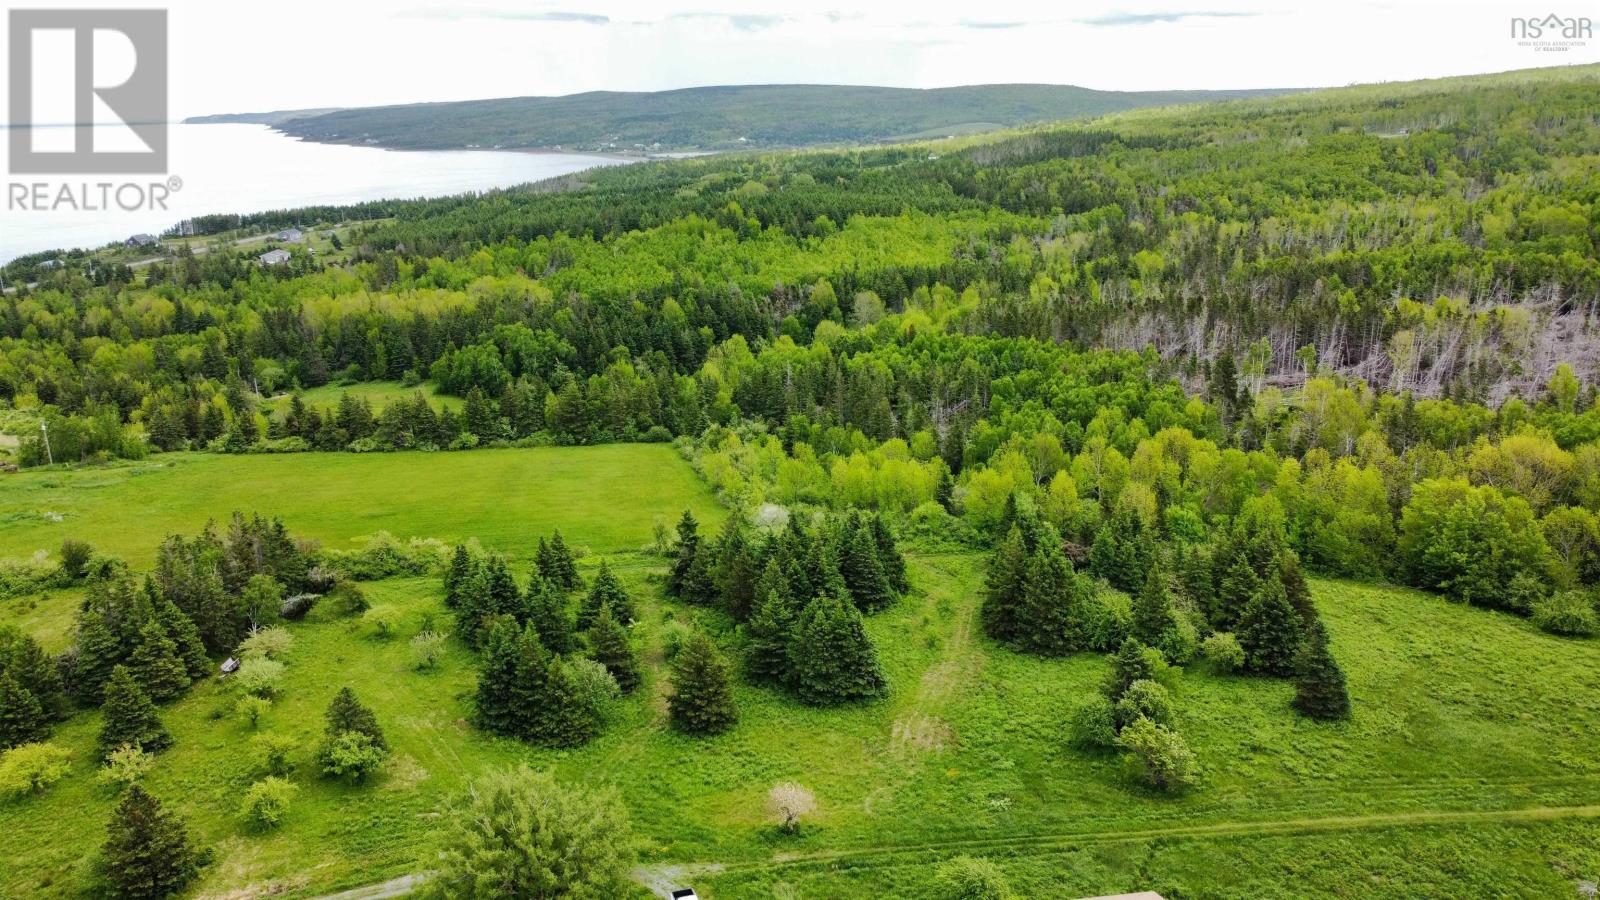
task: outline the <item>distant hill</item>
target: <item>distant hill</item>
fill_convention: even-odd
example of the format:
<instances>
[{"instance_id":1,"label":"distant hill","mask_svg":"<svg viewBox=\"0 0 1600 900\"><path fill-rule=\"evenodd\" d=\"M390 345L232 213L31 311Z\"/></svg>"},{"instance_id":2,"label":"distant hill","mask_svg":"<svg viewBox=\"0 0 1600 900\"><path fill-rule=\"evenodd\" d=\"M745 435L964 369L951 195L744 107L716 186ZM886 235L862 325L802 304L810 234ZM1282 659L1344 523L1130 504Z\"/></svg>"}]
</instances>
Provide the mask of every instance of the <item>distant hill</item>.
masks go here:
<instances>
[{"instance_id":1,"label":"distant hill","mask_svg":"<svg viewBox=\"0 0 1600 900\"><path fill-rule=\"evenodd\" d=\"M1111 92L1064 85L1007 84L928 89L814 85L768 85L700 87L650 93L594 92L556 97L529 97L358 108L212 116L188 121L257 121L307 140L412 149L501 148L635 152L790 147L936 138L1046 121L1092 116L1129 109L1279 94L1287 90Z\"/></svg>"},{"instance_id":2,"label":"distant hill","mask_svg":"<svg viewBox=\"0 0 1600 900\"><path fill-rule=\"evenodd\" d=\"M255 113L230 113L190 117L183 120L183 124L265 124L271 126L277 126L290 119L300 117L316 116L338 111L338 107L297 110L284 110Z\"/></svg>"}]
</instances>

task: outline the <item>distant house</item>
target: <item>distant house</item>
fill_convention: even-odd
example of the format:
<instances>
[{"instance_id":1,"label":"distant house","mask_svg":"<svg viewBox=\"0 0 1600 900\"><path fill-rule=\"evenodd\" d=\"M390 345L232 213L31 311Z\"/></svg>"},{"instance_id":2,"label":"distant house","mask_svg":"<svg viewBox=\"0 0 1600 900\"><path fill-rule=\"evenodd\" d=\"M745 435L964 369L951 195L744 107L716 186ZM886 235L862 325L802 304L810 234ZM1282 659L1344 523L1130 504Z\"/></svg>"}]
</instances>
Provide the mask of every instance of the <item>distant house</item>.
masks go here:
<instances>
[{"instance_id":1,"label":"distant house","mask_svg":"<svg viewBox=\"0 0 1600 900\"><path fill-rule=\"evenodd\" d=\"M36 267L43 269L52 269L61 265L61 261L58 259L48 259L39 262Z\"/></svg>"},{"instance_id":2,"label":"distant house","mask_svg":"<svg viewBox=\"0 0 1600 900\"><path fill-rule=\"evenodd\" d=\"M157 244L158 240L156 236L146 233L139 233L131 236L124 241L125 245L129 247L136 247L151 246Z\"/></svg>"},{"instance_id":3,"label":"distant house","mask_svg":"<svg viewBox=\"0 0 1600 900\"><path fill-rule=\"evenodd\" d=\"M301 242L303 239L303 232L297 228L290 228L277 232L274 236L275 240L286 242Z\"/></svg>"},{"instance_id":4,"label":"distant house","mask_svg":"<svg viewBox=\"0 0 1600 900\"><path fill-rule=\"evenodd\" d=\"M291 259L291 255L288 251L281 249L274 249L260 255L257 259L261 265L279 265L287 262Z\"/></svg>"},{"instance_id":5,"label":"distant house","mask_svg":"<svg viewBox=\"0 0 1600 900\"><path fill-rule=\"evenodd\" d=\"M240 666L240 661L236 658L230 657L221 664L220 670L224 674L231 674L237 671Z\"/></svg>"}]
</instances>

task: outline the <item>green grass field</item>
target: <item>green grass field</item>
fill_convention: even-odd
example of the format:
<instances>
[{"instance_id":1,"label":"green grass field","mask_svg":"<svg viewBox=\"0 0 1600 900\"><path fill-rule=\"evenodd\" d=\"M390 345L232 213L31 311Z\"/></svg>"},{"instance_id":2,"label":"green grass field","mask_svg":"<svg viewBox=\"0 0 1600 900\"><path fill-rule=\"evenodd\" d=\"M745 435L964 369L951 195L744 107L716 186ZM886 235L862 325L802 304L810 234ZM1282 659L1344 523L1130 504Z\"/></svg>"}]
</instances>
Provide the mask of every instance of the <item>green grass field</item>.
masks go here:
<instances>
[{"instance_id":1,"label":"green grass field","mask_svg":"<svg viewBox=\"0 0 1600 900\"><path fill-rule=\"evenodd\" d=\"M661 643L664 620L696 612L658 599L666 560L641 552L653 521L689 506L711 519L710 497L666 447L610 447L377 457L189 458L145 476L115 470L39 476L63 483L31 489L59 506L73 479L122 479L92 492L78 522L97 543L155 541L163 531L111 526L181 489L217 496L161 515L178 526L237 505L281 512L294 529L333 541L384 527L398 534L481 537L490 546L522 548L555 526L592 552L580 562L586 576L604 553L643 604L636 638L650 667L643 687L620 706L603 737L576 751L547 751L484 736L466 723L475 676L469 654L455 646L436 673L411 672L406 641L428 616L447 623L436 578L370 584L372 599L403 611L401 637L382 642L348 620L297 623L282 697L258 730L300 737L297 804L283 829L263 836L240 825L236 805L249 780L251 728L231 713L232 695L209 681L164 711L178 743L160 757L149 786L176 806L217 855L199 888L201 896L312 896L427 869L437 804L484 766L524 761L575 782L616 787L630 809L649 880L693 883L705 897L921 897L931 891L933 863L960 852L994 857L1023 896L1060 897L1154 888L1168 897L1565 897L1600 868L1600 642L1558 640L1517 619L1403 589L1314 580L1311 588L1349 677L1356 716L1347 724L1314 724L1292 713L1288 682L1185 672L1176 690L1181 726L1205 768L1200 788L1175 798L1136 789L1114 760L1071 747L1066 719L1096 692L1107 662L1092 654L1044 661L995 648L976 629L983 557L976 554L913 554L913 594L869 622L892 688L885 701L848 709L812 710L766 690L739 687L740 725L717 739L688 739L666 728ZM0 809L10 845L0 859L0 895L71 894L82 882L112 804L88 763L100 717L91 711L57 727L55 740L79 753L71 776L42 796ZM396 751L387 773L366 787L345 787L312 777L310 758L327 699L347 683L375 709ZM812 789L820 808L800 837L781 836L762 812L767 787L791 779ZM63 636L74 598L65 594L14 617L31 631ZM8 520L0 545L13 554L45 537ZM319 477L319 489L258 494L263 484ZM424 464L438 487L388 481ZM510 482L497 490L472 484L468 472ZM360 512L387 495L376 525ZM726 622L703 614L727 642Z\"/></svg>"},{"instance_id":2,"label":"green grass field","mask_svg":"<svg viewBox=\"0 0 1600 900\"><path fill-rule=\"evenodd\" d=\"M376 414L396 399L409 399L420 392L438 409L460 410L464 404L463 398L439 394L433 382L425 382L408 388L397 381L373 381L344 385L329 384L301 392L305 404L323 409L336 408L342 394L347 393L358 399L365 399ZM263 405L268 412L280 412L288 407L291 395L280 394L265 401Z\"/></svg>"},{"instance_id":3,"label":"green grass field","mask_svg":"<svg viewBox=\"0 0 1600 900\"><path fill-rule=\"evenodd\" d=\"M596 551L635 550L651 541L655 522L673 525L686 507L713 524L723 516L710 492L667 445L609 445L600 447L480 450L464 453L304 453L269 456L165 454L136 463L68 471L26 472L0 478L0 557L26 558L41 549L55 552L64 538L73 537L129 560L137 569L148 565L165 534L198 531L210 517L224 524L232 510L280 516L296 536L313 538L332 548L352 546L352 540L386 530L399 537L423 536L455 541L477 536L485 546L522 559L538 536L560 527L569 543Z\"/></svg>"}]
</instances>

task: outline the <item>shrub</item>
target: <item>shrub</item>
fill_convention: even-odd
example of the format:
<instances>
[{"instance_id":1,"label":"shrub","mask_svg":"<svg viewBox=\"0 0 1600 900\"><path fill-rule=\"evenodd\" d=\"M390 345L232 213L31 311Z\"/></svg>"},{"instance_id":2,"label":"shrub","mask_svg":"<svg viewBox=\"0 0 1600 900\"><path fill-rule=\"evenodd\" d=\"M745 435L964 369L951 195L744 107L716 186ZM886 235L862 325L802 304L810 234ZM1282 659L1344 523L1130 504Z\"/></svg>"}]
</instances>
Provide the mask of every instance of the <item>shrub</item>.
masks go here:
<instances>
[{"instance_id":1,"label":"shrub","mask_svg":"<svg viewBox=\"0 0 1600 900\"><path fill-rule=\"evenodd\" d=\"M487 772L474 780L465 793L444 810L439 871L425 889L434 897L461 898L539 897L544 898L620 897L630 894L628 874L633 858L633 842L624 806L613 792L592 793L557 783L549 774L524 767Z\"/></svg>"},{"instance_id":2,"label":"shrub","mask_svg":"<svg viewBox=\"0 0 1600 900\"><path fill-rule=\"evenodd\" d=\"M1600 620L1593 600L1587 593L1580 591L1566 591L1536 602L1533 606L1532 615L1533 621L1543 630L1553 634L1578 637L1591 637L1600 632Z\"/></svg>"},{"instance_id":3,"label":"shrub","mask_svg":"<svg viewBox=\"0 0 1600 900\"><path fill-rule=\"evenodd\" d=\"M816 806L814 795L804 787L794 782L786 782L773 786L768 793L767 806L769 813L775 817L778 827L791 834L798 833L803 817L813 812Z\"/></svg>"},{"instance_id":4,"label":"shrub","mask_svg":"<svg viewBox=\"0 0 1600 900\"><path fill-rule=\"evenodd\" d=\"M70 581L82 580L87 575L90 562L94 554L92 546L85 542L69 538L63 541L60 548L60 571Z\"/></svg>"},{"instance_id":5,"label":"shrub","mask_svg":"<svg viewBox=\"0 0 1600 900\"><path fill-rule=\"evenodd\" d=\"M235 710L241 718L245 719L252 729L257 727L261 719L271 707L271 701L261 696L247 695L238 700L235 706Z\"/></svg>"},{"instance_id":6,"label":"shrub","mask_svg":"<svg viewBox=\"0 0 1600 900\"><path fill-rule=\"evenodd\" d=\"M381 768L387 757L387 752L375 744L371 736L357 731L346 731L338 734L328 741L319 753L319 759L324 775L345 778L353 782L361 782Z\"/></svg>"},{"instance_id":7,"label":"shrub","mask_svg":"<svg viewBox=\"0 0 1600 900\"><path fill-rule=\"evenodd\" d=\"M252 739L255 757L255 771L268 776L287 777L294 768L290 756L300 746L294 738L278 734L261 734Z\"/></svg>"},{"instance_id":8,"label":"shrub","mask_svg":"<svg viewBox=\"0 0 1600 900\"><path fill-rule=\"evenodd\" d=\"M1457 600L1526 613L1529 592L1526 579L1513 591L1513 579L1525 574L1537 584L1550 571L1553 557L1528 503L1519 496L1507 496L1493 486L1472 486L1465 478L1425 480L1416 485L1402 514L1396 548L1402 576L1411 584L1444 593Z\"/></svg>"},{"instance_id":9,"label":"shrub","mask_svg":"<svg viewBox=\"0 0 1600 900\"><path fill-rule=\"evenodd\" d=\"M0 756L0 799L15 800L42 792L65 776L69 769L72 753L67 749L48 743L30 743L11 749Z\"/></svg>"},{"instance_id":10,"label":"shrub","mask_svg":"<svg viewBox=\"0 0 1600 900\"><path fill-rule=\"evenodd\" d=\"M1128 756L1142 781L1154 788L1164 791L1176 791L1192 785L1198 781L1198 767L1194 754L1176 731L1140 717L1122 728L1117 739L1117 745L1128 752Z\"/></svg>"},{"instance_id":11,"label":"shrub","mask_svg":"<svg viewBox=\"0 0 1600 900\"><path fill-rule=\"evenodd\" d=\"M1103 698L1096 698L1078 709L1071 719L1072 741L1079 746L1103 749L1110 749L1116 747L1117 729L1116 710L1111 702Z\"/></svg>"},{"instance_id":12,"label":"shrub","mask_svg":"<svg viewBox=\"0 0 1600 900\"><path fill-rule=\"evenodd\" d=\"M414 668L420 671L425 671L435 669L445 649L446 641L444 634L431 630L423 630L411 639L410 644Z\"/></svg>"},{"instance_id":13,"label":"shrub","mask_svg":"<svg viewBox=\"0 0 1600 900\"><path fill-rule=\"evenodd\" d=\"M275 660L263 658L252 658L243 661L233 676L234 684L240 692L248 696L270 699L278 695L279 689L278 683L285 668L284 664Z\"/></svg>"},{"instance_id":14,"label":"shrub","mask_svg":"<svg viewBox=\"0 0 1600 900\"><path fill-rule=\"evenodd\" d=\"M236 654L243 660L258 658L265 659L281 659L293 645L293 636L287 629L281 626L254 629L240 645Z\"/></svg>"},{"instance_id":15,"label":"shrub","mask_svg":"<svg viewBox=\"0 0 1600 900\"><path fill-rule=\"evenodd\" d=\"M270 776L252 784L245 794L241 807L241 815L247 823L259 829L268 830L278 827L288 814L293 796L297 791L295 785L280 777Z\"/></svg>"},{"instance_id":16,"label":"shrub","mask_svg":"<svg viewBox=\"0 0 1600 900\"><path fill-rule=\"evenodd\" d=\"M694 630L683 621L671 620L665 623L661 633L664 656L669 661L675 659Z\"/></svg>"},{"instance_id":17,"label":"shrub","mask_svg":"<svg viewBox=\"0 0 1600 900\"><path fill-rule=\"evenodd\" d=\"M361 589L349 582L341 582L325 595L321 602L333 610L336 615L343 617L349 617L362 614L370 608L370 603Z\"/></svg>"},{"instance_id":18,"label":"shrub","mask_svg":"<svg viewBox=\"0 0 1600 900\"><path fill-rule=\"evenodd\" d=\"M616 680L602 663L586 658L574 658L566 661L573 692L573 701L581 707L590 711L596 719L603 719L613 701L621 696L621 690Z\"/></svg>"},{"instance_id":19,"label":"shrub","mask_svg":"<svg viewBox=\"0 0 1600 900\"><path fill-rule=\"evenodd\" d=\"M1245 654L1236 637L1230 632L1216 632L1207 637L1201 646L1201 653L1215 671L1226 673L1237 671L1245 663Z\"/></svg>"},{"instance_id":20,"label":"shrub","mask_svg":"<svg viewBox=\"0 0 1600 900\"><path fill-rule=\"evenodd\" d=\"M1158 725L1171 726L1175 718L1171 698L1166 688L1154 681L1141 679L1133 682L1115 704L1115 721L1119 731L1140 718L1145 718Z\"/></svg>"},{"instance_id":21,"label":"shrub","mask_svg":"<svg viewBox=\"0 0 1600 900\"><path fill-rule=\"evenodd\" d=\"M386 640L395 636L399 630L400 617L398 611L392 606L386 604L371 607L365 611L362 618L371 630L372 635L381 640Z\"/></svg>"},{"instance_id":22,"label":"shrub","mask_svg":"<svg viewBox=\"0 0 1600 900\"><path fill-rule=\"evenodd\" d=\"M368 581L397 577L413 577L431 574L442 569L448 561L450 549L446 544L435 539L415 538L402 542L387 531L380 531L369 539L366 545L360 549L347 551L331 551L325 554L328 567L352 579Z\"/></svg>"},{"instance_id":23,"label":"shrub","mask_svg":"<svg viewBox=\"0 0 1600 900\"><path fill-rule=\"evenodd\" d=\"M1007 900L1014 896L1000 869L991 860L962 856L947 861L939 865L935 872L936 896L942 900Z\"/></svg>"},{"instance_id":24,"label":"shrub","mask_svg":"<svg viewBox=\"0 0 1600 900\"><path fill-rule=\"evenodd\" d=\"M132 745L124 745L107 756L105 763L97 773L97 777L102 783L119 790L132 786L147 774L154 764L154 757L140 748Z\"/></svg>"}]
</instances>

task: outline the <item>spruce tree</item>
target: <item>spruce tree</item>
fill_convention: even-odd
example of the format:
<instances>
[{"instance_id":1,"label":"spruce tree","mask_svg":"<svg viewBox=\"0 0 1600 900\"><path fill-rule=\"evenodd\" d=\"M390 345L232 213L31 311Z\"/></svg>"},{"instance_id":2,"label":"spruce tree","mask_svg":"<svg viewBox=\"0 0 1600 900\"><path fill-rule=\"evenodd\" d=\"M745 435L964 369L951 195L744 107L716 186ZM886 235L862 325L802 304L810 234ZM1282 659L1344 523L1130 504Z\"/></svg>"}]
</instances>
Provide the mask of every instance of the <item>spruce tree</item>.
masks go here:
<instances>
[{"instance_id":1,"label":"spruce tree","mask_svg":"<svg viewBox=\"0 0 1600 900\"><path fill-rule=\"evenodd\" d=\"M1279 555L1279 577L1282 582L1287 599L1300 615L1303 623L1308 625L1318 619L1317 615L1307 582L1300 568L1297 556L1291 551L1286 550Z\"/></svg>"},{"instance_id":2,"label":"spruce tree","mask_svg":"<svg viewBox=\"0 0 1600 900\"><path fill-rule=\"evenodd\" d=\"M717 548L717 560L712 574L716 594L722 607L737 621L741 622L747 619L754 603L756 582L760 575L757 559L746 529L737 517L729 520Z\"/></svg>"},{"instance_id":3,"label":"spruce tree","mask_svg":"<svg viewBox=\"0 0 1600 900\"><path fill-rule=\"evenodd\" d=\"M617 682L623 693L631 693L640 682L639 664L625 628L614 614L608 601L602 605L589 630L589 638L592 658L604 666Z\"/></svg>"},{"instance_id":4,"label":"spruce tree","mask_svg":"<svg viewBox=\"0 0 1600 900\"><path fill-rule=\"evenodd\" d=\"M157 621L152 620L145 625L141 632L140 642L129 659L128 666L134 677L150 698L158 703L178 698L187 691L191 682L187 668L178 655L176 645Z\"/></svg>"},{"instance_id":5,"label":"spruce tree","mask_svg":"<svg viewBox=\"0 0 1600 900\"><path fill-rule=\"evenodd\" d=\"M0 626L0 672L8 673L39 702L47 719L62 718L67 711L67 698L61 672L55 659L48 655L34 638L14 626Z\"/></svg>"},{"instance_id":6,"label":"spruce tree","mask_svg":"<svg viewBox=\"0 0 1600 900\"><path fill-rule=\"evenodd\" d=\"M577 639L572 620L568 610L567 594L552 582L540 578L536 575L531 581L524 600L525 615L523 620L537 629L542 640L552 654L561 655L572 652L577 646Z\"/></svg>"},{"instance_id":7,"label":"spruce tree","mask_svg":"<svg viewBox=\"0 0 1600 900\"><path fill-rule=\"evenodd\" d=\"M717 599L713 567L713 557L709 550L702 548L694 554L683 577L677 597L684 602L695 604L709 605Z\"/></svg>"},{"instance_id":8,"label":"spruce tree","mask_svg":"<svg viewBox=\"0 0 1600 900\"><path fill-rule=\"evenodd\" d=\"M636 617L633 603L625 588L603 559L590 589L578 611L577 626L580 630L586 630L592 626L602 606L610 606L614 617L621 624L631 623Z\"/></svg>"},{"instance_id":9,"label":"spruce tree","mask_svg":"<svg viewBox=\"0 0 1600 900\"><path fill-rule=\"evenodd\" d=\"M1111 658L1111 667L1104 686L1104 694L1114 704L1136 681L1157 681L1159 675L1167 668L1159 652L1144 645L1135 638L1130 637L1125 639Z\"/></svg>"},{"instance_id":10,"label":"spruce tree","mask_svg":"<svg viewBox=\"0 0 1600 900\"><path fill-rule=\"evenodd\" d=\"M476 722L479 727L492 733L507 736L517 736L522 730L522 718L515 706L520 664L518 653L518 639L520 632L511 619L499 618L489 629L483 642L482 661L476 692Z\"/></svg>"},{"instance_id":11,"label":"spruce tree","mask_svg":"<svg viewBox=\"0 0 1600 900\"><path fill-rule=\"evenodd\" d=\"M177 815L165 809L161 802L135 783L127 789L113 814L108 827L108 838L103 847L105 874L116 897L156 900L178 894L198 873L198 855L191 844L185 825Z\"/></svg>"},{"instance_id":12,"label":"spruce tree","mask_svg":"<svg viewBox=\"0 0 1600 900\"><path fill-rule=\"evenodd\" d=\"M9 672L0 672L0 750L44 740L49 734L48 720L44 709L36 696Z\"/></svg>"},{"instance_id":13,"label":"spruce tree","mask_svg":"<svg viewBox=\"0 0 1600 900\"><path fill-rule=\"evenodd\" d=\"M114 668L126 660L127 649L106 611L95 606L87 606L79 612L75 637L77 656L71 680L77 697L84 704L95 705L102 702L105 687Z\"/></svg>"},{"instance_id":14,"label":"spruce tree","mask_svg":"<svg viewBox=\"0 0 1600 900\"><path fill-rule=\"evenodd\" d=\"M155 753L171 745L173 739L159 719L155 706L137 682L127 667L119 665L114 670L105 688L102 708L103 720L97 743L99 758L104 759L113 751L125 745L137 747L149 753Z\"/></svg>"},{"instance_id":15,"label":"spruce tree","mask_svg":"<svg viewBox=\"0 0 1600 900\"><path fill-rule=\"evenodd\" d=\"M1006 534L990 557L981 610L981 616L986 633L991 637L1002 642L1011 642L1017 638L1019 627L1018 609L1020 605L1023 577L1028 561L1028 555L1020 528L1013 526Z\"/></svg>"},{"instance_id":16,"label":"spruce tree","mask_svg":"<svg viewBox=\"0 0 1600 900\"><path fill-rule=\"evenodd\" d=\"M455 614L455 629L464 642L473 647L479 646L482 638L486 635L485 622L493 613L493 602L489 592L488 572L484 566L477 566L469 577L458 587Z\"/></svg>"},{"instance_id":17,"label":"spruce tree","mask_svg":"<svg viewBox=\"0 0 1600 900\"><path fill-rule=\"evenodd\" d=\"M509 703L515 733L524 740L543 742L547 733L554 730L549 679L549 669L552 657L536 628L530 625L523 628L515 643L515 675Z\"/></svg>"},{"instance_id":18,"label":"spruce tree","mask_svg":"<svg viewBox=\"0 0 1600 900\"><path fill-rule=\"evenodd\" d=\"M487 614L497 614L520 615L523 596L508 568L504 557L497 554L491 556L485 568L485 588L487 595Z\"/></svg>"},{"instance_id":19,"label":"spruce tree","mask_svg":"<svg viewBox=\"0 0 1600 900\"><path fill-rule=\"evenodd\" d=\"M367 736L378 749L387 751L389 746L372 710L364 706L349 687L344 687L335 695L325 713L325 736L331 739L344 732L354 732Z\"/></svg>"},{"instance_id":20,"label":"spruce tree","mask_svg":"<svg viewBox=\"0 0 1600 900\"><path fill-rule=\"evenodd\" d=\"M773 587L761 593L744 631L746 650L744 669L747 679L757 683L780 684L787 680L789 665L788 656L795 616L794 603ZM769 566L768 571L775 571L775 566Z\"/></svg>"},{"instance_id":21,"label":"spruce tree","mask_svg":"<svg viewBox=\"0 0 1600 900\"><path fill-rule=\"evenodd\" d=\"M836 591L817 596L801 611L793 629L790 645L790 683L799 698L808 703L824 705L877 697L886 693L886 683L860 613L846 595Z\"/></svg>"},{"instance_id":22,"label":"spruce tree","mask_svg":"<svg viewBox=\"0 0 1600 900\"><path fill-rule=\"evenodd\" d=\"M211 662L197 628L192 620L169 600L159 604L158 620L168 636L174 643L178 654L190 679L195 680L206 676L211 670Z\"/></svg>"},{"instance_id":23,"label":"spruce tree","mask_svg":"<svg viewBox=\"0 0 1600 900\"><path fill-rule=\"evenodd\" d=\"M1293 704L1303 715L1320 720L1339 720L1350 716L1350 701L1347 690L1345 674L1330 652L1328 634L1319 618L1310 624L1295 659L1296 693Z\"/></svg>"},{"instance_id":24,"label":"spruce tree","mask_svg":"<svg viewBox=\"0 0 1600 900\"><path fill-rule=\"evenodd\" d=\"M841 525L839 560L839 570L854 603L863 612L869 613L885 609L892 601L891 589L883 571L870 527L849 516Z\"/></svg>"},{"instance_id":25,"label":"spruce tree","mask_svg":"<svg viewBox=\"0 0 1600 900\"><path fill-rule=\"evenodd\" d=\"M474 577L477 567L476 561L465 544L457 544L454 550L450 565L444 576L445 602L446 608L455 609L461 605L462 593L470 580Z\"/></svg>"},{"instance_id":26,"label":"spruce tree","mask_svg":"<svg viewBox=\"0 0 1600 900\"><path fill-rule=\"evenodd\" d=\"M667 594L673 598L686 599L685 590L699 550L699 539L697 522L690 511L686 510L677 526L678 539L675 559L668 578Z\"/></svg>"},{"instance_id":27,"label":"spruce tree","mask_svg":"<svg viewBox=\"0 0 1600 900\"><path fill-rule=\"evenodd\" d=\"M1168 630L1174 626L1174 605L1165 563L1158 553L1151 565L1143 586L1133 600L1132 609L1131 635L1148 646L1160 646Z\"/></svg>"},{"instance_id":28,"label":"spruce tree","mask_svg":"<svg viewBox=\"0 0 1600 900\"><path fill-rule=\"evenodd\" d=\"M1294 672L1294 659L1300 644L1303 627L1300 615L1289 602L1280 579L1268 578L1241 614L1237 636L1246 657L1246 668L1255 672L1274 675L1288 675Z\"/></svg>"},{"instance_id":29,"label":"spruce tree","mask_svg":"<svg viewBox=\"0 0 1600 900\"><path fill-rule=\"evenodd\" d=\"M871 521L873 536L881 567L892 591L898 594L904 594L909 588L905 559L899 550L892 532L883 516L875 512Z\"/></svg>"},{"instance_id":30,"label":"spruce tree","mask_svg":"<svg viewBox=\"0 0 1600 900\"><path fill-rule=\"evenodd\" d=\"M560 657L550 659L545 682L547 691L544 708L540 717L540 729L536 739L545 746L566 748L579 746L589 741L599 732L600 723L597 710L583 700L569 663Z\"/></svg>"},{"instance_id":31,"label":"spruce tree","mask_svg":"<svg viewBox=\"0 0 1600 900\"><path fill-rule=\"evenodd\" d=\"M1124 506L1117 510L1095 536L1088 559L1090 571L1120 590L1130 593L1136 591L1143 585L1154 551L1154 545L1141 514L1132 506Z\"/></svg>"},{"instance_id":32,"label":"spruce tree","mask_svg":"<svg viewBox=\"0 0 1600 900\"><path fill-rule=\"evenodd\" d=\"M555 531L548 545L541 537L536 558L536 563L542 576L559 590L568 592L579 589L581 585L573 556L564 541L559 531Z\"/></svg>"},{"instance_id":33,"label":"spruce tree","mask_svg":"<svg viewBox=\"0 0 1600 900\"><path fill-rule=\"evenodd\" d=\"M1045 655L1063 655L1082 648L1084 642L1082 614L1093 588L1086 580L1079 577L1058 547L1043 543L1025 564L1016 613L1017 622L1014 643L1024 650Z\"/></svg>"},{"instance_id":34,"label":"spruce tree","mask_svg":"<svg viewBox=\"0 0 1600 900\"><path fill-rule=\"evenodd\" d=\"M690 734L716 734L726 731L736 723L737 718L728 666L706 633L697 630L687 640L674 662L672 677L672 692L667 701L673 726Z\"/></svg>"}]
</instances>

